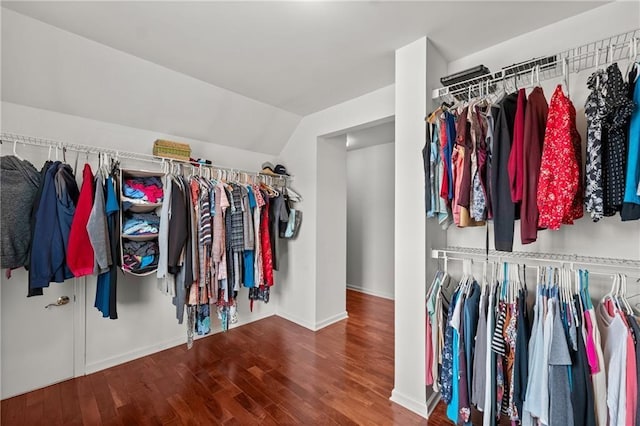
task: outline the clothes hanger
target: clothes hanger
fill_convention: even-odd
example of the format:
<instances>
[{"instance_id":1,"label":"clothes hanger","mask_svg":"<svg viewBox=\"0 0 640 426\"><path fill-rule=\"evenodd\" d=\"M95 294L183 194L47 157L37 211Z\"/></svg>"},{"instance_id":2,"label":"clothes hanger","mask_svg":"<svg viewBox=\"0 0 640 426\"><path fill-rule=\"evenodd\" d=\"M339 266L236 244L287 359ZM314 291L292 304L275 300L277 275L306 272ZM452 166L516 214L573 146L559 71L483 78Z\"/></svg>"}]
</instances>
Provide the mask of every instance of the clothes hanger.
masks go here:
<instances>
[{"instance_id":1,"label":"clothes hanger","mask_svg":"<svg viewBox=\"0 0 640 426\"><path fill-rule=\"evenodd\" d=\"M633 315L633 310L630 304L627 299L627 277L625 274L621 274L622 284L622 300L624 304L626 311L628 315Z\"/></svg>"},{"instance_id":2,"label":"clothes hanger","mask_svg":"<svg viewBox=\"0 0 640 426\"><path fill-rule=\"evenodd\" d=\"M614 274L613 290L613 294L612 301L616 309L616 310L620 310L620 308L617 297L619 289L619 274Z\"/></svg>"},{"instance_id":3,"label":"clothes hanger","mask_svg":"<svg viewBox=\"0 0 640 426\"><path fill-rule=\"evenodd\" d=\"M570 99L569 75L569 69L568 58L564 57L566 58L563 58L562 66L563 82L565 86L567 99Z\"/></svg>"},{"instance_id":4,"label":"clothes hanger","mask_svg":"<svg viewBox=\"0 0 640 426\"><path fill-rule=\"evenodd\" d=\"M628 49L629 49L629 63L627 67L625 75L629 76L631 72L634 68L639 71L640 66L637 61L638 51L638 38L634 37L630 41ZM634 81L637 81L640 72L637 72Z\"/></svg>"},{"instance_id":5,"label":"clothes hanger","mask_svg":"<svg viewBox=\"0 0 640 426\"><path fill-rule=\"evenodd\" d=\"M24 161L22 157L17 153L17 145L18 141L16 140L14 140L13 147L13 154L18 160L23 161Z\"/></svg>"}]
</instances>

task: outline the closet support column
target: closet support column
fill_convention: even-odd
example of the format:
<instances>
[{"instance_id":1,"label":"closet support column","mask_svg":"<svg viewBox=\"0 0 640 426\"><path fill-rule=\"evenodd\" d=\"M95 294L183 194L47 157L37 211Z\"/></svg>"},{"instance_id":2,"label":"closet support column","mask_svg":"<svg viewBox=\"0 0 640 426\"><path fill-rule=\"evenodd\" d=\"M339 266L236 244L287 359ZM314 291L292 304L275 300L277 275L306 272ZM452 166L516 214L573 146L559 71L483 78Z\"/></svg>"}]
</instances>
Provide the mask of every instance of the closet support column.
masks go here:
<instances>
[{"instance_id":1,"label":"closet support column","mask_svg":"<svg viewBox=\"0 0 640 426\"><path fill-rule=\"evenodd\" d=\"M430 390L425 391L425 306L424 301L427 279L434 274L437 264L430 257L431 249L446 243L446 236L435 220L427 221L424 197L424 174L421 152L425 142L425 117L432 108L431 91L439 86L437 79L447 73L446 61L426 37L396 50L395 117L395 320L395 382L391 400L423 416L436 405L438 395L433 395Z\"/></svg>"}]
</instances>

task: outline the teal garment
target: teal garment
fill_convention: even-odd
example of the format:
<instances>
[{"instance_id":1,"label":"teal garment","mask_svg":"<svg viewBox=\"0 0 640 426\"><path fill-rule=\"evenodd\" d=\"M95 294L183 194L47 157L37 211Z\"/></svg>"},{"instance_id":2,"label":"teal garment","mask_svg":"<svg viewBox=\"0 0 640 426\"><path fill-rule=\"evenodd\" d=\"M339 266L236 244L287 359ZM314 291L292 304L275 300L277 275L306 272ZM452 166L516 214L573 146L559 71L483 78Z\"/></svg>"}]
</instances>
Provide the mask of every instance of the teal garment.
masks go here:
<instances>
[{"instance_id":1,"label":"teal garment","mask_svg":"<svg viewBox=\"0 0 640 426\"><path fill-rule=\"evenodd\" d=\"M245 250L244 253L243 265L244 271L244 287L250 288L255 287L255 275L254 277L255 269L254 264L255 254L255 250ZM254 210L257 205L255 195L250 185L245 188L247 189L250 212L251 221L253 224L253 216ZM257 240L256 243L260 243Z\"/></svg>"},{"instance_id":2,"label":"teal garment","mask_svg":"<svg viewBox=\"0 0 640 426\"><path fill-rule=\"evenodd\" d=\"M453 329L453 355L452 382L452 391L451 402L447 406L447 417L453 422L457 424L459 407L459 372L460 367L459 364L459 358L457 355L459 351L459 334L457 330Z\"/></svg>"},{"instance_id":3,"label":"teal garment","mask_svg":"<svg viewBox=\"0 0 640 426\"><path fill-rule=\"evenodd\" d=\"M296 211L295 209L291 209L289 215L287 226L285 232L285 238L292 238L294 233L295 225Z\"/></svg>"},{"instance_id":4,"label":"teal garment","mask_svg":"<svg viewBox=\"0 0 640 426\"><path fill-rule=\"evenodd\" d=\"M116 320L117 316L115 305L116 304L115 297L116 293L115 290L117 274L116 258L112 258L112 264L108 270L98 276L96 294L94 305L102 314L104 318L109 317ZM110 246L116 243L112 239L116 238L116 219L119 208L118 202L114 187L112 178L108 177L105 184L106 191L105 212L107 219L109 234ZM112 255L114 254L114 250L112 250Z\"/></svg>"},{"instance_id":5,"label":"teal garment","mask_svg":"<svg viewBox=\"0 0 640 426\"><path fill-rule=\"evenodd\" d=\"M631 117L629 130L628 145L627 166L625 187L624 202L629 203L640 204L640 196L637 191L640 180L640 84L636 84L634 91L633 101L635 105L635 109Z\"/></svg>"},{"instance_id":6,"label":"teal garment","mask_svg":"<svg viewBox=\"0 0 640 426\"><path fill-rule=\"evenodd\" d=\"M243 254L244 258L243 261L244 273L244 277L243 284L244 282L244 287L251 288L255 287L255 279L254 274L255 270L254 266L255 254L254 250L245 250Z\"/></svg>"}]
</instances>

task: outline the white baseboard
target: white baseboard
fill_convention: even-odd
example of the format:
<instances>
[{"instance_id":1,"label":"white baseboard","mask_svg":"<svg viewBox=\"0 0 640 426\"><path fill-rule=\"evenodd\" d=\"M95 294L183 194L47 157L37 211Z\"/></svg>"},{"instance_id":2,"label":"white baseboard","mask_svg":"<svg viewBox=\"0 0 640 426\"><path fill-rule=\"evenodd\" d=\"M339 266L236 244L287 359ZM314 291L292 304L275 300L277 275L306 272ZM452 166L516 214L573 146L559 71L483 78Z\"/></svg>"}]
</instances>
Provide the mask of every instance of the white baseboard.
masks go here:
<instances>
[{"instance_id":1,"label":"white baseboard","mask_svg":"<svg viewBox=\"0 0 640 426\"><path fill-rule=\"evenodd\" d=\"M440 393L438 392L433 392L429 398L427 400L427 417L428 419L435 409L440 399Z\"/></svg>"},{"instance_id":2,"label":"white baseboard","mask_svg":"<svg viewBox=\"0 0 640 426\"><path fill-rule=\"evenodd\" d=\"M345 311L325 319L314 324L308 321L302 319L296 316L282 311L278 311L276 315L312 331L317 331L325 327L342 320L348 318L348 313Z\"/></svg>"},{"instance_id":3,"label":"white baseboard","mask_svg":"<svg viewBox=\"0 0 640 426\"><path fill-rule=\"evenodd\" d=\"M347 283L346 287L351 290L374 296L383 298L391 300L394 300L394 295L393 293L389 293L382 291L380 291L369 289L359 286L348 284Z\"/></svg>"},{"instance_id":4,"label":"white baseboard","mask_svg":"<svg viewBox=\"0 0 640 426\"><path fill-rule=\"evenodd\" d=\"M278 310L276 314L276 315L281 317L289 321L301 326L310 330L315 331L315 327L313 323L309 322L294 315Z\"/></svg>"},{"instance_id":5,"label":"white baseboard","mask_svg":"<svg viewBox=\"0 0 640 426\"><path fill-rule=\"evenodd\" d=\"M186 328L184 335L159 343L140 348L121 354L86 364L85 369L85 374L91 374L109 368L146 356L186 343ZM230 330L274 315L272 313L252 316L235 324L230 325ZM212 329L212 333L201 336L195 335L193 340L198 340L212 336L222 331L218 322Z\"/></svg>"},{"instance_id":6,"label":"white baseboard","mask_svg":"<svg viewBox=\"0 0 640 426\"><path fill-rule=\"evenodd\" d=\"M348 318L348 313L345 311L330 317L326 319L316 323L314 332L335 323Z\"/></svg>"},{"instance_id":7,"label":"white baseboard","mask_svg":"<svg viewBox=\"0 0 640 426\"><path fill-rule=\"evenodd\" d=\"M183 336L152 345L147 346L131 351L94 362L87 363L85 367L85 374L90 374L128 362L181 344L185 343L186 339L186 332L184 336Z\"/></svg>"},{"instance_id":8,"label":"white baseboard","mask_svg":"<svg viewBox=\"0 0 640 426\"><path fill-rule=\"evenodd\" d=\"M421 416L428 419L427 405L425 401L419 401L405 395L395 389L394 389L390 398L391 401L396 403Z\"/></svg>"}]
</instances>

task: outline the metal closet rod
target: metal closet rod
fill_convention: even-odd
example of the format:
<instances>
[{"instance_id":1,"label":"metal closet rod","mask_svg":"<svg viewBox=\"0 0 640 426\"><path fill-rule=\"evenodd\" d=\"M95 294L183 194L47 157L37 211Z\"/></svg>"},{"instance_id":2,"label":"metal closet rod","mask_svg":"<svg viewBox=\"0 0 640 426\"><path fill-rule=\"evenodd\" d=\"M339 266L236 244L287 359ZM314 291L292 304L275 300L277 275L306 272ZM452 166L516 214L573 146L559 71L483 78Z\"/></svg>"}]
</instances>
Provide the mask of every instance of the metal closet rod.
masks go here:
<instances>
[{"instance_id":1,"label":"metal closet rod","mask_svg":"<svg viewBox=\"0 0 640 426\"><path fill-rule=\"evenodd\" d=\"M485 249L481 249L460 247L450 247L443 249L436 249L432 250L432 258L436 259L459 260L463 260L464 256L495 259L507 262L511 261L524 260L543 263L554 263L567 264L572 267L577 264L578 265L602 267L628 268L640 271L640 260L597 257L546 253L524 252L503 252L494 250L490 250L488 256Z\"/></svg>"},{"instance_id":2,"label":"metal closet rod","mask_svg":"<svg viewBox=\"0 0 640 426\"><path fill-rule=\"evenodd\" d=\"M190 161L158 157L153 155L105 148L88 145L78 144L59 141L43 138L11 133L3 132L0 135L0 142L17 143L24 145L46 147L66 150L80 153L95 154L107 154L118 158L122 158L150 163L158 165L167 164L174 164L196 166L237 173L248 174L253 176L270 178L274 180L291 180L292 176L274 176L257 172L208 164L204 164L194 161Z\"/></svg>"},{"instance_id":3,"label":"metal closet rod","mask_svg":"<svg viewBox=\"0 0 640 426\"><path fill-rule=\"evenodd\" d=\"M592 275L605 276L611 278L615 276L614 272L603 272L588 270L588 274L591 276ZM470 260L470 258L456 257L451 257L447 256L439 258L448 261L465 261ZM524 265L525 268L530 269L534 269L540 266L538 265ZM501 262L490 261L490 263L499 263Z\"/></svg>"},{"instance_id":4,"label":"metal closet rod","mask_svg":"<svg viewBox=\"0 0 640 426\"><path fill-rule=\"evenodd\" d=\"M432 99L437 99L449 95L453 96L457 94L465 93L470 89L477 92L483 85L490 85L519 78L531 74L537 64L539 65L540 81L559 77L557 64L567 63L567 73L574 73L594 68L603 52L605 53L605 61L611 55L611 61L621 60L625 48L629 49L628 53L633 50L637 50L637 46L640 40L640 28L616 35L580 46L559 52L553 55L547 55L529 60L518 64L502 67L499 71L449 85L438 89L434 89L432 93ZM552 61L546 61L552 57L556 58ZM554 67L554 72L550 72L550 67Z\"/></svg>"}]
</instances>

